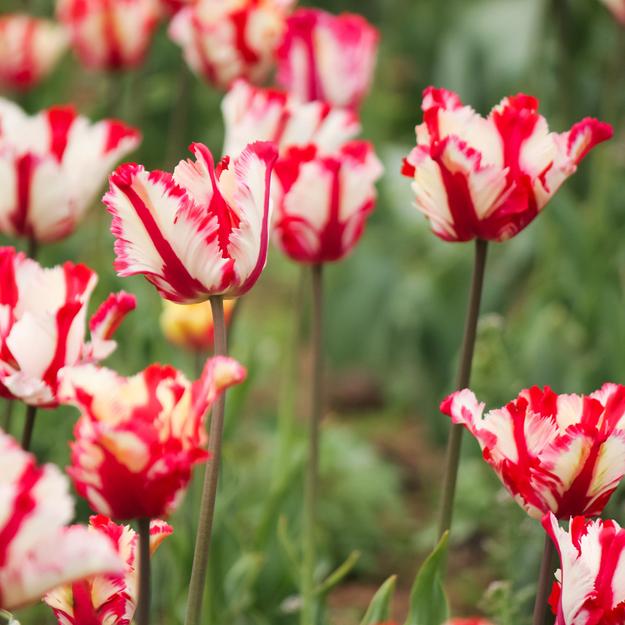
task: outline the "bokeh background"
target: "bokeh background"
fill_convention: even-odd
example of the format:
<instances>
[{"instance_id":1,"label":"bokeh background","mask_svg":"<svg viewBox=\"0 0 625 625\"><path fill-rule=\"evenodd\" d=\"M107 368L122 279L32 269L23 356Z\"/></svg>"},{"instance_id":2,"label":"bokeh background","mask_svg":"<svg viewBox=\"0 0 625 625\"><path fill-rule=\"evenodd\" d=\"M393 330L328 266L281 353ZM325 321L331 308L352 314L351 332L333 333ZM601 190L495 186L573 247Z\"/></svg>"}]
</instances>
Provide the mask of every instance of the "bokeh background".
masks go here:
<instances>
[{"instance_id":1,"label":"bokeh background","mask_svg":"<svg viewBox=\"0 0 625 625\"><path fill-rule=\"evenodd\" d=\"M534 223L511 242L490 247L472 387L489 406L503 404L528 384L550 385L558 392L590 392L608 380L625 380L625 311L623 297L625 273L625 32L598 0L319 0L313 5L331 10L361 12L382 31L376 82L363 110L364 136L373 141L386 169L377 206L361 243L350 258L327 269L328 410L323 429L320 577L332 571L357 550L361 558L328 596L327 621L336 625L356 625L375 589L392 573L399 574L394 613L402 623L412 580L434 537L447 421L438 411L439 402L452 387L472 263L472 245L443 243L431 234L424 219L413 209L408 180L399 175L401 160L413 145L422 89L430 84L450 88L484 114L505 95L523 91L538 96L552 130L563 131L584 116L596 116L615 125L615 139L595 150ZM297 622L297 574L309 369L306 309L309 285L302 270L272 250L266 273L242 304L231 335L234 354L250 369L249 381L229 396L225 449L207 603L213 622L234 625L286 625ZM166 168L184 157L188 143L200 140L220 154L223 135L219 93L190 74L162 26L146 63L134 72L107 75L85 71L70 54L44 84L26 95L6 94L32 112L49 105L72 102L89 117L116 116L142 128L144 144L131 158L154 168ZM480 458L476 443L466 440L447 588L455 615L485 613L501 625L524 625L528 620L543 531L507 497ZM101 280L93 304L120 287L137 295L138 307L119 330L119 348L106 364L130 374L152 361L169 362L194 375L194 357L166 343L159 329L160 298L141 278L121 280L114 275L110 219L100 203L71 238L42 250L41 262L83 261L98 271ZM172 522L176 531L155 558L155 622L162 625L182 624L199 497L198 478ZM63 409L40 415L33 445L38 457L65 465L76 411ZM53 615L42 606L21 612L22 625L53 624ZM40 15L53 15L53 0L32 0L29 10ZM623 520L623 493L610 504L615 519ZM2 0L1 11L24 9L25 0ZM20 430L24 416L15 409L13 431ZM78 515L84 521L89 510L80 502Z\"/></svg>"}]
</instances>

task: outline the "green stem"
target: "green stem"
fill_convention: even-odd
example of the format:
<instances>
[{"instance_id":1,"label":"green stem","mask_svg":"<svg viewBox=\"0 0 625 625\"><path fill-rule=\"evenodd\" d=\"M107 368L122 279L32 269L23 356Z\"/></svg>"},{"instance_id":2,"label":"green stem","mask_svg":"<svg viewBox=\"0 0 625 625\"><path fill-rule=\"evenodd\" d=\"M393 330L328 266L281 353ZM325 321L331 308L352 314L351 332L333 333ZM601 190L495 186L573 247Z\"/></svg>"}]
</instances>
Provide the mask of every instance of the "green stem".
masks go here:
<instances>
[{"instance_id":1,"label":"green stem","mask_svg":"<svg viewBox=\"0 0 625 625\"><path fill-rule=\"evenodd\" d=\"M475 344L487 253L487 241L477 239L475 246L475 255L473 275L465 325L462 350L456 386L459 391L469 386ZM451 529L454 501L461 448L463 425L452 424L448 440L442 502L438 538Z\"/></svg>"},{"instance_id":2,"label":"green stem","mask_svg":"<svg viewBox=\"0 0 625 625\"><path fill-rule=\"evenodd\" d=\"M301 625L316 625L315 581L314 577L316 561L316 542L315 538L319 477L319 459L320 425L322 416L323 396L323 265L317 264L312 267L312 341L313 355L312 398L311 415L309 423L308 446L308 459L306 470L303 534L302 600Z\"/></svg>"},{"instance_id":3,"label":"green stem","mask_svg":"<svg viewBox=\"0 0 625 625\"><path fill-rule=\"evenodd\" d=\"M13 420L13 413L15 401L10 399L5 399L5 409L3 425L3 429L6 433L10 432Z\"/></svg>"},{"instance_id":4,"label":"green stem","mask_svg":"<svg viewBox=\"0 0 625 625\"><path fill-rule=\"evenodd\" d=\"M201 618L202 604L208 565L212 530L220 464L225 406L225 394L221 394L213 408L210 426L209 443L210 460L207 466L202 494L192 570L190 582L185 625L199 625ZM226 331L223 306L223 297L215 296L210 298L214 324L214 355L225 355L227 351Z\"/></svg>"},{"instance_id":5,"label":"green stem","mask_svg":"<svg viewBox=\"0 0 625 625\"><path fill-rule=\"evenodd\" d=\"M39 248L37 240L33 237L28 238L27 251L27 256L32 259L36 260L38 254Z\"/></svg>"},{"instance_id":6,"label":"green stem","mask_svg":"<svg viewBox=\"0 0 625 625\"><path fill-rule=\"evenodd\" d=\"M149 625L149 621L151 598L150 544L150 518L138 518L139 558L139 583L136 619L136 625Z\"/></svg>"},{"instance_id":7,"label":"green stem","mask_svg":"<svg viewBox=\"0 0 625 625\"><path fill-rule=\"evenodd\" d=\"M37 406L27 405L24 428L22 438L22 447L25 451L29 451L31 446L32 438L37 410Z\"/></svg>"},{"instance_id":8,"label":"green stem","mask_svg":"<svg viewBox=\"0 0 625 625\"><path fill-rule=\"evenodd\" d=\"M550 537L546 535L537 588L537 592L536 597L533 615L533 625L544 625L548 602L549 597L553 583L553 578L554 566L553 562L555 555L555 548Z\"/></svg>"}]
</instances>

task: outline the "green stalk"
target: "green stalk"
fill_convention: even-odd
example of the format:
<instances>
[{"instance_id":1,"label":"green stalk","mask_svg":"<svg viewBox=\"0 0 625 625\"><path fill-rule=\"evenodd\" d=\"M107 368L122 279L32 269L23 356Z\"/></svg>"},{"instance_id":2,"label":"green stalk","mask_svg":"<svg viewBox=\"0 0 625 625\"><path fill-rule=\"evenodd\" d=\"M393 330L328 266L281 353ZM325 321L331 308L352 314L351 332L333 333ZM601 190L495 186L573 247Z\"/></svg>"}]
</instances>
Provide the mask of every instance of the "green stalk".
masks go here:
<instances>
[{"instance_id":1,"label":"green stalk","mask_svg":"<svg viewBox=\"0 0 625 625\"><path fill-rule=\"evenodd\" d=\"M139 585L136 618L136 625L149 625L149 621L151 598L151 578L150 555L150 518L138 518L139 558Z\"/></svg>"},{"instance_id":2,"label":"green stalk","mask_svg":"<svg viewBox=\"0 0 625 625\"><path fill-rule=\"evenodd\" d=\"M485 240L477 239L475 246L475 255L473 275L468 308L466 318L462 350L457 379L456 388L460 390L469 386L473 359L483 284L487 253L487 244ZM452 424L448 440L441 512L438 537L442 537L444 533L451 529L455 494L460 457L463 428L462 425Z\"/></svg>"},{"instance_id":3,"label":"green stalk","mask_svg":"<svg viewBox=\"0 0 625 625\"><path fill-rule=\"evenodd\" d=\"M319 480L319 459L320 425L322 416L323 394L323 265L317 264L312 267L312 338L313 358L312 405L308 438L308 459L306 471L303 536L302 597L303 601L301 620L301 625L316 625L315 573L316 557L316 542L315 537Z\"/></svg>"},{"instance_id":4,"label":"green stalk","mask_svg":"<svg viewBox=\"0 0 625 625\"><path fill-rule=\"evenodd\" d=\"M208 565L212 530L220 464L225 406L225 396L223 392L213 407L209 437L209 452L211 457L207 466L202 494L192 570L190 582L185 625L199 625L201 621L202 604ZM226 329L224 316L223 301L222 296L215 296L210 298L214 324L214 355L225 355L227 351Z\"/></svg>"},{"instance_id":5,"label":"green stalk","mask_svg":"<svg viewBox=\"0 0 625 625\"><path fill-rule=\"evenodd\" d=\"M25 451L29 451L31 446L32 438L35 422L37 410L37 406L27 405L26 411L25 422L22 438L22 447Z\"/></svg>"},{"instance_id":6,"label":"green stalk","mask_svg":"<svg viewBox=\"0 0 625 625\"><path fill-rule=\"evenodd\" d=\"M548 601L553 583L555 549L554 545L549 535L546 535L538 582L537 587L537 591L533 615L533 625L544 625L548 605Z\"/></svg>"}]
</instances>

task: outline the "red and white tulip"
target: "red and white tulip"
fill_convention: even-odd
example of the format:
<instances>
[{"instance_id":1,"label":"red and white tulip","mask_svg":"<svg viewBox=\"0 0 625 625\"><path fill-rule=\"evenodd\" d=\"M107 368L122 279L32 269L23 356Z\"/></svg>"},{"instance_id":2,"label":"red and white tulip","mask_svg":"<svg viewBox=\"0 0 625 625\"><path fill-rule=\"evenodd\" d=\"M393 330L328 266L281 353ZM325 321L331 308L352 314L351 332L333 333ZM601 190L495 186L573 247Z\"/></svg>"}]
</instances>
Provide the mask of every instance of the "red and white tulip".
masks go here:
<instances>
[{"instance_id":1,"label":"red and white tulip","mask_svg":"<svg viewBox=\"0 0 625 625\"><path fill-rule=\"evenodd\" d=\"M0 396L18 399L35 406L52 407L57 405L58 373L61 368L96 362L110 355L117 345L111 337L123 319L135 306L135 297L123 292L110 295L91 318L89 325L91 340L86 342L84 336L89 299L97 282L97 275L85 266L67 262L63 265L48 269L10 248L0 248L0 272L3 281L0 290Z\"/></svg>"},{"instance_id":2,"label":"red and white tulip","mask_svg":"<svg viewBox=\"0 0 625 625\"><path fill-rule=\"evenodd\" d=\"M49 242L61 239L72 233L83 217L109 173L120 159L139 145L141 136L138 131L117 121L105 120L92 124L70 107L53 107L30 117L8 100L0 99L0 186L3 190L0 196L0 232L12 236L26 237L41 242Z\"/></svg>"},{"instance_id":3,"label":"red and white tulip","mask_svg":"<svg viewBox=\"0 0 625 625\"><path fill-rule=\"evenodd\" d=\"M191 384L180 372L169 366L153 365L133 377L125 378L110 370L89 366L67 369L62 372L60 394L64 401L80 408L82 414L75 427L69 472L79 494L86 499L94 511L116 519L155 518L167 515L175 509L190 479L193 466L208 460L206 446L205 412L226 388L242 381L245 376L245 369L231 358L218 357L208 361L199 380Z\"/></svg>"},{"instance_id":4,"label":"red and white tulip","mask_svg":"<svg viewBox=\"0 0 625 625\"><path fill-rule=\"evenodd\" d=\"M50 74L68 47L67 35L61 26L49 20L40 19L24 14L8 14L0 16L0 86L11 89L26 90L33 87Z\"/></svg>"},{"instance_id":5,"label":"red and white tulip","mask_svg":"<svg viewBox=\"0 0 625 625\"><path fill-rule=\"evenodd\" d=\"M507 97L484 118L462 103L456 93L431 87L425 90L422 105L424 122L416 127L417 145L405 160L402 173L411 179L416 206L427 218L435 234L446 241L465 241L477 238L494 241L502 241L513 237L531 223L566 179L575 172L579 163L593 147L612 136L612 126L587 117L564 133L549 132L547 121L538 112L538 99L523 94Z\"/></svg>"},{"instance_id":6,"label":"red and white tulip","mask_svg":"<svg viewBox=\"0 0 625 625\"><path fill-rule=\"evenodd\" d=\"M147 52L162 11L159 0L57 0L57 14L59 19L66 27L70 36L72 47L82 63L89 68L104 70L116 70L136 67L142 62Z\"/></svg>"},{"instance_id":7,"label":"red and white tulip","mask_svg":"<svg viewBox=\"0 0 625 625\"><path fill-rule=\"evenodd\" d=\"M264 81L274 65L275 53L284 33L286 19L291 0L198 0L196 3L177 12L170 25L169 34L172 40L182 47L186 61L193 71L215 86L226 89L238 78L244 78L255 83Z\"/></svg>"},{"instance_id":8,"label":"red and white tulip","mask_svg":"<svg viewBox=\"0 0 625 625\"><path fill-rule=\"evenodd\" d=\"M119 276L142 274L155 285L162 297L180 303L194 303L207 300L214 295L236 297L248 291L260 276L266 262L270 213L270 179L277 153L272 143L256 143L249 146L231 163L227 156L215 167L212 155L206 146L197 143L190 146L197 160L181 161L172 174L160 171L147 172L140 164L121 165L110 177L110 189L103 199L113 217L112 230L115 237L116 267Z\"/></svg>"},{"instance_id":9,"label":"red and white tulip","mask_svg":"<svg viewBox=\"0 0 625 625\"><path fill-rule=\"evenodd\" d=\"M356 137L360 131L360 124L357 115L348 110L332 108L329 104L322 102L304 102L295 96L282 91L255 87L243 80L236 81L222 101L222 109L225 125L224 154L237 155L252 141L273 141L282 155L288 147L302 147L314 143L322 154L336 151L347 141Z\"/></svg>"},{"instance_id":10,"label":"red and white tulip","mask_svg":"<svg viewBox=\"0 0 625 625\"><path fill-rule=\"evenodd\" d=\"M601 0L602 3L610 10L613 15L621 24L625 25L625 0Z\"/></svg>"},{"instance_id":11,"label":"red and white tulip","mask_svg":"<svg viewBox=\"0 0 625 625\"><path fill-rule=\"evenodd\" d=\"M314 144L303 148L292 148L276 163L275 178L279 183L275 192L278 198L274 223L274 239L279 248L293 260L306 263L320 263L339 260L351 251L362 235L367 217L374 207L376 199L375 183L382 174L383 168L370 143L361 141L347 143L338 151L331 155L319 155Z\"/></svg>"},{"instance_id":12,"label":"red and white tulip","mask_svg":"<svg viewBox=\"0 0 625 625\"><path fill-rule=\"evenodd\" d=\"M571 518L568 532L560 527L555 516L551 514L543 519L543 525L555 544L560 555L561 567L556 573L556 579L550 599L550 604L556 616L556 625L618 625L625 622L625 531L613 520L592 520L582 517Z\"/></svg>"},{"instance_id":13,"label":"red and white tulip","mask_svg":"<svg viewBox=\"0 0 625 625\"><path fill-rule=\"evenodd\" d=\"M163 309L160 320L161 328L168 341L175 345L197 352L205 352L213 348L214 342L214 323L211 303L207 301L194 304L179 304L163 299ZM231 299L223 301L225 322L228 324L234 312L237 300Z\"/></svg>"},{"instance_id":14,"label":"red and white tulip","mask_svg":"<svg viewBox=\"0 0 625 625\"><path fill-rule=\"evenodd\" d=\"M515 500L534 518L539 519L550 511L560 518L579 515L599 515L625 474L625 386L606 383L601 389L589 395L557 395L551 389L534 387L522 391L517 398L502 408L493 410L483 416L484 406L469 389L452 393L441 405L441 411L451 417L454 423L464 425L480 444L484 458L492 467Z\"/></svg>"},{"instance_id":15,"label":"red and white tulip","mask_svg":"<svg viewBox=\"0 0 625 625\"><path fill-rule=\"evenodd\" d=\"M69 481L56 466L50 464L38 467L33 456L25 451L10 437L0 430L0 504L2 511L0 522L0 609L13 610L39 601L43 594L60 584L70 583L92 575L119 573L122 569L122 563L108 538L92 533L80 526L65 527L74 515L74 504L69 492Z\"/></svg>"},{"instance_id":16,"label":"red and white tulip","mask_svg":"<svg viewBox=\"0 0 625 625\"><path fill-rule=\"evenodd\" d=\"M379 33L364 17L354 14L333 15L319 9L299 9L288 18L286 32L278 53L278 83L304 101L324 101L335 107L357 108L370 89L376 63Z\"/></svg>"},{"instance_id":17,"label":"red and white tulip","mask_svg":"<svg viewBox=\"0 0 625 625\"><path fill-rule=\"evenodd\" d=\"M45 595L43 599L46 604L51 607L60 625L131 625L136 610L138 575L138 537L135 531L129 526L118 525L103 515L91 516L89 526L90 534L106 537L113 545L123 564L123 572L113 575L98 575L69 584L60 586ZM150 551L152 555L164 539L174 531L169 524L159 520L153 520L150 524Z\"/></svg>"}]
</instances>

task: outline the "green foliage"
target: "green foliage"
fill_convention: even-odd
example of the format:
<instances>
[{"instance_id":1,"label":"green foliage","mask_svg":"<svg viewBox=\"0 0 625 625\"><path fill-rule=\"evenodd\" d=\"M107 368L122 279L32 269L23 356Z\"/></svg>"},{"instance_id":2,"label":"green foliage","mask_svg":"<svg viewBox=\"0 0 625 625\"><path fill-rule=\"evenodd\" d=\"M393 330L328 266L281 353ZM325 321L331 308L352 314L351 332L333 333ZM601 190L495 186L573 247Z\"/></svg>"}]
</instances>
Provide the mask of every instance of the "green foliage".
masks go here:
<instances>
[{"instance_id":1,"label":"green foliage","mask_svg":"<svg viewBox=\"0 0 625 625\"><path fill-rule=\"evenodd\" d=\"M360 625L378 625L390 619L391 605L396 585L396 576L391 576L383 584L373 597L363 618Z\"/></svg>"},{"instance_id":2,"label":"green foliage","mask_svg":"<svg viewBox=\"0 0 625 625\"><path fill-rule=\"evenodd\" d=\"M448 536L447 531L441 538L438 544L422 565L417 575L411 592L409 613L405 625L441 625L448 619L449 611L447 600L442 584L442 575L447 556Z\"/></svg>"}]
</instances>

